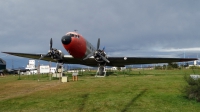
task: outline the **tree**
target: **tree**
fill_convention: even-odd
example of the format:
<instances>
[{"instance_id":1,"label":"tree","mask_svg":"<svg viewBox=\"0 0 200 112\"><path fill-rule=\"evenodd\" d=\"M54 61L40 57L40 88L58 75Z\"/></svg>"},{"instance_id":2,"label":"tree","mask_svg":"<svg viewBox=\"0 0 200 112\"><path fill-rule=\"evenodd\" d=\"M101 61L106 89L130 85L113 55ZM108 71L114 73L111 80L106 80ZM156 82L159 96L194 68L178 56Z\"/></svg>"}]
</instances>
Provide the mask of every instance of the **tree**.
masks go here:
<instances>
[{"instance_id":1,"label":"tree","mask_svg":"<svg viewBox=\"0 0 200 112\"><path fill-rule=\"evenodd\" d=\"M167 65L168 69L177 69L179 67L177 63L168 63L168 67Z\"/></svg>"},{"instance_id":2,"label":"tree","mask_svg":"<svg viewBox=\"0 0 200 112\"><path fill-rule=\"evenodd\" d=\"M163 65L163 69L167 69L167 65Z\"/></svg>"}]
</instances>

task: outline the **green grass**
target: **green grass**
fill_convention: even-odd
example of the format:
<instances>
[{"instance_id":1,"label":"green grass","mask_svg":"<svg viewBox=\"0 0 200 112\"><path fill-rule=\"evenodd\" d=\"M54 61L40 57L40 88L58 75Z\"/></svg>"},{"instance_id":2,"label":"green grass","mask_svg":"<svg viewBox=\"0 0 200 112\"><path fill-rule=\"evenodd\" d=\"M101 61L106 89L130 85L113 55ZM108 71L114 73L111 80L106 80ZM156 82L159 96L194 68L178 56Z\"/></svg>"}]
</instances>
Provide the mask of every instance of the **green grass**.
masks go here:
<instances>
[{"instance_id":1,"label":"green grass","mask_svg":"<svg viewBox=\"0 0 200 112\"><path fill-rule=\"evenodd\" d=\"M69 112L92 112L96 111L111 112L135 112L139 111L146 112L166 111L181 112L198 112L200 109L200 103L196 102L197 101L187 99L181 91L183 87L187 84L184 79L184 75L194 74L192 70L133 70L124 74L118 73L111 74L107 77L103 78L96 78L90 74L88 76L85 72L83 76L79 76L79 81L73 82L70 76L70 82L65 83L61 83L57 80L53 80L49 81L48 75L44 75L39 77L40 81L38 83L37 79L38 79L37 75L33 76L21 76L21 80L18 80L18 76L12 76L0 77L0 111L3 112L9 111L22 112L30 111L39 112L51 111L62 112L64 111ZM200 71L195 70L196 73L199 73Z\"/></svg>"}]
</instances>

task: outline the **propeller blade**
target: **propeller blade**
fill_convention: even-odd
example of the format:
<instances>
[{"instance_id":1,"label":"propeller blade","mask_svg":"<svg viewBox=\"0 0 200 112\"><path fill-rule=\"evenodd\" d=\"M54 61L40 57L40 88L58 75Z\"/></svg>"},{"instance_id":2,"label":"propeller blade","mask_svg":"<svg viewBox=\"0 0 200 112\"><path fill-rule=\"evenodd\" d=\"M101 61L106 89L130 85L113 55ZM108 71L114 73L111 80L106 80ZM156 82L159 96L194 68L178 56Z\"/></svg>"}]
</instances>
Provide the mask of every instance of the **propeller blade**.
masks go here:
<instances>
[{"instance_id":1,"label":"propeller blade","mask_svg":"<svg viewBox=\"0 0 200 112\"><path fill-rule=\"evenodd\" d=\"M91 53L86 57L82 60L85 60L89 58L94 55L94 52Z\"/></svg>"},{"instance_id":2,"label":"propeller blade","mask_svg":"<svg viewBox=\"0 0 200 112\"><path fill-rule=\"evenodd\" d=\"M50 42L50 51L52 48L52 43L53 45L52 39L51 37Z\"/></svg>"},{"instance_id":3,"label":"propeller blade","mask_svg":"<svg viewBox=\"0 0 200 112\"><path fill-rule=\"evenodd\" d=\"M97 46L97 50L99 50L100 42L100 38L98 38Z\"/></svg>"}]
</instances>

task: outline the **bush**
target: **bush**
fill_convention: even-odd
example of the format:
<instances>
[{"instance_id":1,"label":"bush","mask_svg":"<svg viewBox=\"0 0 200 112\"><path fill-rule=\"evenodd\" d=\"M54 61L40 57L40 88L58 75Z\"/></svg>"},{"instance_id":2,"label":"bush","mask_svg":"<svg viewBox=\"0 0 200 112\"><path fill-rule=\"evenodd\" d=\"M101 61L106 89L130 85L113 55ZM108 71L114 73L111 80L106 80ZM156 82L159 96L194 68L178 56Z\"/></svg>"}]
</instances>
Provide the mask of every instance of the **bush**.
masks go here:
<instances>
[{"instance_id":1,"label":"bush","mask_svg":"<svg viewBox=\"0 0 200 112\"><path fill-rule=\"evenodd\" d=\"M158 65L159 66L155 66L155 70L162 70L164 68L162 66Z\"/></svg>"},{"instance_id":2,"label":"bush","mask_svg":"<svg viewBox=\"0 0 200 112\"><path fill-rule=\"evenodd\" d=\"M189 76L185 76L185 79L188 84L189 85L186 85L184 89L184 93L186 94L187 98L191 99L195 99L196 101L200 102L200 79L194 79Z\"/></svg>"},{"instance_id":3,"label":"bush","mask_svg":"<svg viewBox=\"0 0 200 112\"><path fill-rule=\"evenodd\" d=\"M178 69L179 67L177 63L168 63L168 66L167 67L169 70L174 69Z\"/></svg>"}]
</instances>

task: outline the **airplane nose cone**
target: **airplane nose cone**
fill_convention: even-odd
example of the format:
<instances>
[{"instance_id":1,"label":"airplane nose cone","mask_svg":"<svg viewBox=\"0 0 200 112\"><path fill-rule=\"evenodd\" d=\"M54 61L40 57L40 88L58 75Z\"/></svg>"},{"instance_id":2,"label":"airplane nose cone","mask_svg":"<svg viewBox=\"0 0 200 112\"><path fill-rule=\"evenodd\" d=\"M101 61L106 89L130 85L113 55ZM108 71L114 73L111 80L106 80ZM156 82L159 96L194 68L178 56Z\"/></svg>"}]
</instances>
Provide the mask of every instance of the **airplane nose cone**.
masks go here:
<instances>
[{"instance_id":1,"label":"airplane nose cone","mask_svg":"<svg viewBox=\"0 0 200 112\"><path fill-rule=\"evenodd\" d=\"M64 35L61 40L64 45L68 45L71 41L71 36L69 35Z\"/></svg>"}]
</instances>

